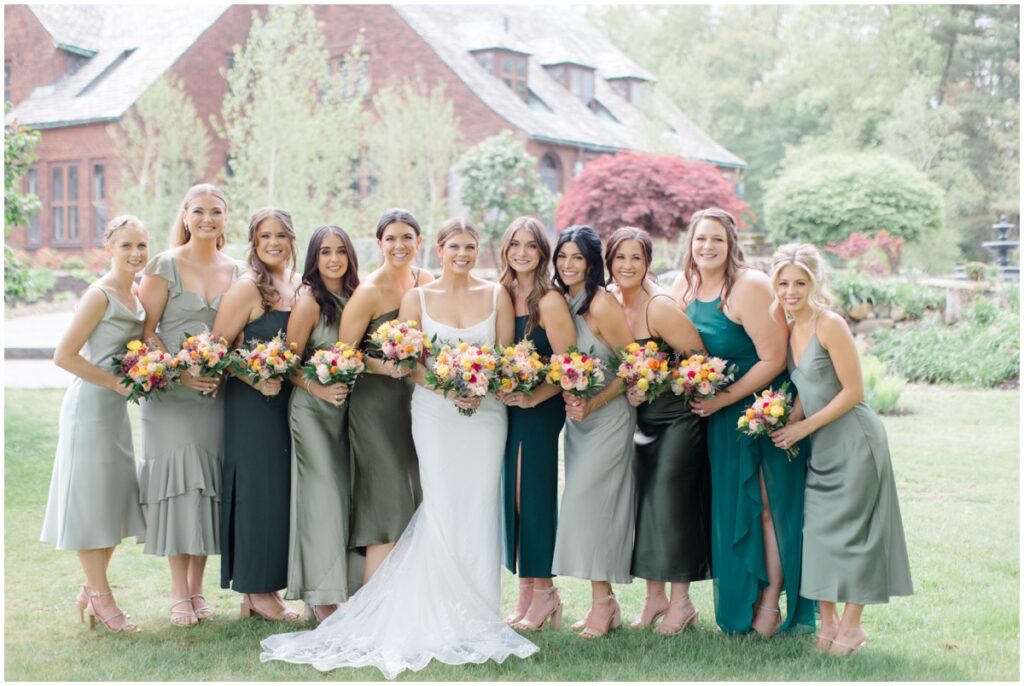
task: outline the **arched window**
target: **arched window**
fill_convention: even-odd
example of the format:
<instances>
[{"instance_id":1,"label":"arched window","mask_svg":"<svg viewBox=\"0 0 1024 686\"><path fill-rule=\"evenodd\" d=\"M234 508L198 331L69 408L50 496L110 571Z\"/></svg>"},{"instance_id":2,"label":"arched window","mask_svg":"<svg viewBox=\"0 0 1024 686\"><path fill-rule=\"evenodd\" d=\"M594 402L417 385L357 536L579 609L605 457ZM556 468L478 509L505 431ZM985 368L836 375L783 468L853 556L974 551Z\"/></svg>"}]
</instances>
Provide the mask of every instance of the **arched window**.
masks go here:
<instances>
[{"instance_id":1,"label":"arched window","mask_svg":"<svg viewBox=\"0 0 1024 686\"><path fill-rule=\"evenodd\" d=\"M562 177L560 165L556 155L550 152L544 154L540 160L539 173L541 180L548 188L552 193L559 194L562 192Z\"/></svg>"}]
</instances>

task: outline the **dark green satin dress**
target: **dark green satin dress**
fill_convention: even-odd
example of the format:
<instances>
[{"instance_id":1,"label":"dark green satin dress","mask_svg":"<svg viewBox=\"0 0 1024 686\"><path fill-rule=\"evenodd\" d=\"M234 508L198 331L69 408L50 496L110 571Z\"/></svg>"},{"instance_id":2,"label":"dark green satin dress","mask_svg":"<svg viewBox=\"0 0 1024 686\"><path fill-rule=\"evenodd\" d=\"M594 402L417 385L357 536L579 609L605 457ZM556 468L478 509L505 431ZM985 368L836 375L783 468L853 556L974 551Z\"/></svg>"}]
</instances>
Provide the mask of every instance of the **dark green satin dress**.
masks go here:
<instances>
[{"instance_id":1,"label":"dark green satin dress","mask_svg":"<svg viewBox=\"0 0 1024 686\"><path fill-rule=\"evenodd\" d=\"M366 373L353 388L349 398L349 439L353 457L353 508L349 545L354 548L396 542L405 529L422 498L417 459L411 431L411 401L414 385L410 377L396 379L385 375ZM371 320L364 336L364 352L377 350L366 345L370 335L383 323L399 317L397 308Z\"/></svg>"},{"instance_id":2,"label":"dark green satin dress","mask_svg":"<svg viewBox=\"0 0 1024 686\"><path fill-rule=\"evenodd\" d=\"M708 450L711 472L712 513L712 571L715 582L716 622L727 635L750 632L759 590L769 584L764 561L764 544L760 519L762 507L758 472L763 473L777 540L784 579L782 608L784 617L779 633L798 633L814 631L814 602L800 596L804 494L807 456L811 448L806 441L801 442L799 456L789 462L784 451L775 447L767 437L752 439L737 432L737 420L750 404L742 399L712 414L707 421ZM720 297L710 302L692 301L685 312L699 332L708 352L738 366L737 379L747 373L758 361L756 348L742 326L730 320L718 308ZM776 390L789 376L783 373L770 385Z\"/></svg>"},{"instance_id":3,"label":"dark green satin dress","mask_svg":"<svg viewBox=\"0 0 1024 686\"><path fill-rule=\"evenodd\" d=\"M637 495L637 511L631 574L642 579L675 582L690 582L711 578L710 523L710 476L704 423L691 410L687 400L668 391L649 404L645 403L637 407L637 426L634 436ZM660 338L644 338L637 341L642 345L654 339L661 351L673 352Z\"/></svg>"},{"instance_id":4,"label":"dark green satin dress","mask_svg":"<svg viewBox=\"0 0 1024 686\"><path fill-rule=\"evenodd\" d=\"M266 593L286 588L289 548L291 472L291 439L288 411L292 385L285 380L279 393L270 398L234 376L229 376L224 389L224 415L225 419L221 537L222 544L221 587L244 593ZM286 331L290 312L272 310L246 325L242 332L246 345L253 339L267 340Z\"/></svg>"},{"instance_id":5,"label":"dark green satin dress","mask_svg":"<svg viewBox=\"0 0 1024 686\"><path fill-rule=\"evenodd\" d=\"M508 407L508 433L503 468L503 496L505 527L505 566L512 572L526 578L547 578L552 576L551 569L557 525L558 440L565 421L565 404L560 393L532 408ZM537 351L544 359L553 353L545 330L538 325L530 334ZM515 318L517 343L525 338L525 328L529 317L525 315ZM516 466L521 447L520 483L520 512L516 512Z\"/></svg>"}]
</instances>

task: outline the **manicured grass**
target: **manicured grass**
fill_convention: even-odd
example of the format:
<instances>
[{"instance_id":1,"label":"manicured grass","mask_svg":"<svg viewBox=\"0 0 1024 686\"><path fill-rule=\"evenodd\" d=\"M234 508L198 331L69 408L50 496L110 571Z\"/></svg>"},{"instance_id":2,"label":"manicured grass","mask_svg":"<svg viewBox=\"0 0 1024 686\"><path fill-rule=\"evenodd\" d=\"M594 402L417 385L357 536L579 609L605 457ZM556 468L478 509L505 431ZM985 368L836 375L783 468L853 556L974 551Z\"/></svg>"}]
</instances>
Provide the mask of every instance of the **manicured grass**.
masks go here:
<instances>
[{"instance_id":1,"label":"manicured grass","mask_svg":"<svg viewBox=\"0 0 1024 686\"><path fill-rule=\"evenodd\" d=\"M512 658L505 663L451 667L433 663L417 674L404 673L398 680L512 680L516 681L581 680L1018 680L1019 672L1018 391L974 391L919 386L908 388L904 404L912 414L883 418L890 437L916 594L864 612L871 643L852 659L838 660L812 652L810 637L780 639L726 638L714 627L711 583L696 583L690 592L703 616L699 629L674 637L622 630L605 640L584 642L564 629L532 636L542 651L526 661ZM320 673L308 667L258 661L260 638L291 627L237 618L237 594L219 589L219 559L211 558L207 573L207 597L218 618L189 631L167 624L168 575L164 559L141 555L141 547L126 542L115 556L110 573L119 601L145 629L138 635L113 635L80 626L72 600L82 577L75 554L58 552L38 541L56 441L56 422L62 391L6 391L5 493L6 497L5 677L9 680L382 680L380 673L370 668ZM579 618L587 605L590 587L579 580L559 579L568 620ZM615 588L629 621L639 611L644 591L641 581ZM514 579L506 575L504 608L510 609L516 592Z\"/></svg>"}]
</instances>

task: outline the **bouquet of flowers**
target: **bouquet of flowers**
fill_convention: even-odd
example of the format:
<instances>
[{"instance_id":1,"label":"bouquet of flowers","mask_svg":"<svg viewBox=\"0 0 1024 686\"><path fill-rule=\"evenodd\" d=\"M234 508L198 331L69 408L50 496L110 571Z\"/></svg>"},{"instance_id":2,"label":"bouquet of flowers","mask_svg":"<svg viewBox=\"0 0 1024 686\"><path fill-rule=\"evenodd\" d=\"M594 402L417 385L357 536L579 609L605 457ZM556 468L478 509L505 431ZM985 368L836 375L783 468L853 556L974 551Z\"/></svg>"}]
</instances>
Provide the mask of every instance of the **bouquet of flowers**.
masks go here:
<instances>
[{"instance_id":1,"label":"bouquet of flowers","mask_svg":"<svg viewBox=\"0 0 1024 686\"><path fill-rule=\"evenodd\" d=\"M319 349L313 352L302 368L305 378L325 386L337 383L353 384L356 380L365 370L362 351L342 342L338 342L333 346L326 349Z\"/></svg>"},{"instance_id":2,"label":"bouquet of flowers","mask_svg":"<svg viewBox=\"0 0 1024 686\"><path fill-rule=\"evenodd\" d=\"M213 335L208 330L198 335L186 335L181 347L174 357L174 366L180 372L187 371L196 376L212 377L224 371L231 363L227 341L222 337Z\"/></svg>"},{"instance_id":3,"label":"bouquet of flowers","mask_svg":"<svg viewBox=\"0 0 1024 686\"><path fill-rule=\"evenodd\" d=\"M547 366L543 362L532 341L525 339L514 346L508 346L503 350L498 362L499 391L503 393L520 392L529 394L536 387L543 382L548 370Z\"/></svg>"},{"instance_id":4,"label":"bouquet of flowers","mask_svg":"<svg viewBox=\"0 0 1024 686\"><path fill-rule=\"evenodd\" d=\"M603 360L578 351L575 346L571 346L565 355L555 355L551 357L547 381L578 397L588 398L597 393L604 386L606 364Z\"/></svg>"},{"instance_id":5,"label":"bouquet of flowers","mask_svg":"<svg viewBox=\"0 0 1024 686\"><path fill-rule=\"evenodd\" d=\"M791 397L788 392L789 382L784 382L777 393L770 388L765 389L760 395L754 394L755 402L739 417L737 428L741 434L753 437L766 436L772 431L786 425L792 411ZM799 448L790 445L785 451L788 459L791 460L799 454Z\"/></svg>"},{"instance_id":6,"label":"bouquet of flowers","mask_svg":"<svg viewBox=\"0 0 1024 686\"><path fill-rule=\"evenodd\" d=\"M497 376L498 358L490 345L479 346L462 341L454 345L448 344L442 345L426 374L427 387L441 391L446 395L453 391L457 398L466 398L483 397L490 391L497 391L500 385ZM471 417L475 410L458 407L460 414Z\"/></svg>"},{"instance_id":7,"label":"bouquet of flowers","mask_svg":"<svg viewBox=\"0 0 1024 686\"><path fill-rule=\"evenodd\" d=\"M417 361L422 355L425 349L429 351L430 347L423 332L417 328L417 322L412 320L403 322L397 319L382 323L371 336L369 343L379 349L384 360L393 362L399 365L406 365L411 369L415 367Z\"/></svg>"},{"instance_id":8,"label":"bouquet of flowers","mask_svg":"<svg viewBox=\"0 0 1024 686\"><path fill-rule=\"evenodd\" d=\"M650 403L668 388L671 374L668 353L661 351L656 341L649 341L642 346L636 342L630 344L625 348L616 351L621 361L617 370L617 376L624 381L629 391L634 395L642 398Z\"/></svg>"},{"instance_id":9,"label":"bouquet of flowers","mask_svg":"<svg viewBox=\"0 0 1024 686\"><path fill-rule=\"evenodd\" d=\"M283 334L279 331L277 335L268 341L251 340L248 347L237 348L232 354L234 367L238 373L247 377L253 384L276 377L285 377L290 375L301 362L300 357L293 352L287 343Z\"/></svg>"},{"instance_id":10,"label":"bouquet of flowers","mask_svg":"<svg viewBox=\"0 0 1024 686\"><path fill-rule=\"evenodd\" d=\"M731 365L724 359L699 353L695 353L685 359L681 360L676 368L672 370L671 389L674 394L694 398L708 399L713 397L716 393L734 380L734 375L738 368L735 364Z\"/></svg>"},{"instance_id":11,"label":"bouquet of flowers","mask_svg":"<svg viewBox=\"0 0 1024 686\"><path fill-rule=\"evenodd\" d=\"M150 399L159 392L168 389L177 376L171 355L157 348L151 348L138 339L127 342L126 351L123 355L115 355L112 359L114 372L122 377L121 384L132 389L126 400L137 404L143 399Z\"/></svg>"}]
</instances>

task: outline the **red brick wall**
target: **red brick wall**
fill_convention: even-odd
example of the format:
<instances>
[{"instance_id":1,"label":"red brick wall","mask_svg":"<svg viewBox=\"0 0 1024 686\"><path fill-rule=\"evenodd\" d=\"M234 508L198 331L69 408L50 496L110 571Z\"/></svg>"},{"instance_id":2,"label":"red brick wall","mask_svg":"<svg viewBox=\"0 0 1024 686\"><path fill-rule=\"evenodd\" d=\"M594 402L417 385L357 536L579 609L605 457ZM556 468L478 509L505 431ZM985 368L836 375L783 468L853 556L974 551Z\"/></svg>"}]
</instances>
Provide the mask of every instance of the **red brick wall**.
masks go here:
<instances>
[{"instance_id":1,"label":"red brick wall","mask_svg":"<svg viewBox=\"0 0 1024 686\"><path fill-rule=\"evenodd\" d=\"M54 47L53 39L26 5L4 5L5 23L4 32L5 66L11 66L12 85L7 89L11 92L12 103L16 105L31 93L36 86L52 83L64 73L65 65L64 52Z\"/></svg>"}]
</instances>

